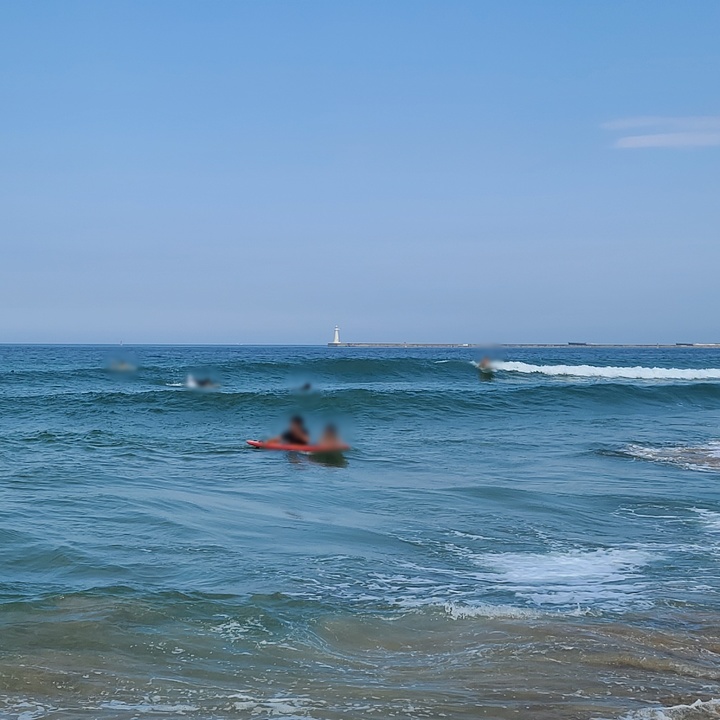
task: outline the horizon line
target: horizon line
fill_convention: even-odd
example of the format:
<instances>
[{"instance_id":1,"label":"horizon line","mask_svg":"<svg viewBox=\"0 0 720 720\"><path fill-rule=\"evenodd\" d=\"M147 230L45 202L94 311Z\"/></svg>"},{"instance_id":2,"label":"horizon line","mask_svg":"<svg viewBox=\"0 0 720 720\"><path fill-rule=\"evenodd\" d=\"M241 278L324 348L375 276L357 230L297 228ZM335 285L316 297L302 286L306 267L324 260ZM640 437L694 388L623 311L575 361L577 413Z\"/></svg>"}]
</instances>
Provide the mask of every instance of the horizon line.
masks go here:
<instances>
[{"instance_id":1,"label":"horizon line","mask_svg":"<svg viewBox=\"0 0 720 720\"><path fill-rule=\"evenodd\" d=\"M38 341L8 342L2 341L0 347L23 346L128 348L135 347L314 347L332 349L390 349L394 348L421 349L464 349L501 347L571 348L613 347L620 348L670 348L677 347L720 348L720 341L714 342L584 342L485 342L481 343L429 342L341 342L337 344L331 343L306 343L212 342L150 342L124 343L90 342L50 342Z\"/></svg>"}]
</instances>

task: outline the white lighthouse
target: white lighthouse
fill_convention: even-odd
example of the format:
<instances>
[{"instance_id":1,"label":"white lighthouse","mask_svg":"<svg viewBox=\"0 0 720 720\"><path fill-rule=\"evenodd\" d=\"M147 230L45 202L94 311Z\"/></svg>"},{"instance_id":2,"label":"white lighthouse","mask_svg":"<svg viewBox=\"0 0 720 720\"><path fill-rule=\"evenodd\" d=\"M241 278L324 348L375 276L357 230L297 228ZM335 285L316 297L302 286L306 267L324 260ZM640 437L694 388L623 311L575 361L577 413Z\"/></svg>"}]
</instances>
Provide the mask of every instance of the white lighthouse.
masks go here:
<instances>
[{"instance_id":1,"label":"white lighthouse","mask_svg":"<svg viewBox=\"0 0 720 720\"><path fill-rule=\"evenodd\" d=\"M337 324L334 329L334 332L333 341L327 344L330 346L337 346L341 345L341 342L339 336L339 327Z\"/></svg>"}]
</instances>

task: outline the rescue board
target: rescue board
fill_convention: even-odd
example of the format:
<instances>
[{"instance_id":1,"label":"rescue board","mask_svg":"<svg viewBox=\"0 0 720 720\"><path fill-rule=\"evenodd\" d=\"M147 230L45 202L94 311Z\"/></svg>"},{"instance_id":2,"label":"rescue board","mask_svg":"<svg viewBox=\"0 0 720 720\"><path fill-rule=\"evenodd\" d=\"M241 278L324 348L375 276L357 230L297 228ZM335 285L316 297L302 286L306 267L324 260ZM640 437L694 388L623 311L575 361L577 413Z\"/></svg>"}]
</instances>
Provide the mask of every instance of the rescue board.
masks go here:
<instances>
[{"instance_id":1,"label":"rescue board","mask_svg":"<svg viewBox=\"0 0 720 720\"><path fill-rule=\"evenodd\" d=\"M271 442L255 440L246 440L247 444L255 448L269 450L306 453L310 454L315 453L335 453L350 449L348 445L342 444L330 447L326 445L306 445L276 442Z\"/></svg>"}]
</instances>

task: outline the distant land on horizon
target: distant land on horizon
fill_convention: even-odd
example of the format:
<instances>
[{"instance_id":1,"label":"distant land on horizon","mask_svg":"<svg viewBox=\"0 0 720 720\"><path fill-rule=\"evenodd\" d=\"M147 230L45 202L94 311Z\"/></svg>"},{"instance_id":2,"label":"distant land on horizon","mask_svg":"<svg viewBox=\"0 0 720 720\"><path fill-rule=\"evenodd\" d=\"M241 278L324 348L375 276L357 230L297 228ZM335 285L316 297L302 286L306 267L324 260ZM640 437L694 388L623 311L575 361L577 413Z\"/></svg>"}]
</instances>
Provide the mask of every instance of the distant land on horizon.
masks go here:
<instances>
[{"instance_id":1,"label":"distant land on horizon","mask_svg":"<svg viewBox=\"0 0 720 720\"><path fill-rule=\"evenodd\" d=\"M350 342L335 343L331 342L326 345L332 348L461 348L496 348L500 347L563 348L594 347L603 348L674 348L678 347L701 348L720 348L720 343L690 343L686 342L668 343L602 343L580 342L552 343L409 343L405 342L401 343L380 342L376 343Z\"/></svg>"},{"instance_id":2,"label":"distant land on horizon","mask_svg":"<svg viewBox=\"0 0 720 720\"><path fill-rule=\"evenodd\" d=\"M590 348L673 348L720 349L720 342L713 343L693 342L658 343L571 342L496 342L474 343L372 342L348 342L311 343L211 342L132 342L128 343L88 342L0 342L0 346L33 346L62 347L66 346L115 348L150 347L228 347L236 346L249 347L316 347L370 349L397 348L401 349L440 348L474 349L511 348L542 348L565 349Z\"/></svg>"}]
</instances>

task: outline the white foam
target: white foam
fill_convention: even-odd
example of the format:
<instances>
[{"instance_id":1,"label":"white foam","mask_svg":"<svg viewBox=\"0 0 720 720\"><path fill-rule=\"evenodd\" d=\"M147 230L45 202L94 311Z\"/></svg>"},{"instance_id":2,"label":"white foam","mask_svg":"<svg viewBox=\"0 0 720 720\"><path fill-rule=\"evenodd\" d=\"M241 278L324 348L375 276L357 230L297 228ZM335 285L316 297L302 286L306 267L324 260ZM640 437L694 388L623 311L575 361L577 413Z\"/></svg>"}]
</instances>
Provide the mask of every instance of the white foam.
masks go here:
<instances>
[{"instance_id":1,"label":"white foam","mask_svg":"<svg viewBox=\"0 0 720 720\"><path fill-rule=\"evenodd\" d=\"M703 509L697 509L693 509L699 516L705 527L709 532L720 533L720 513Z\"/></svg>"},{"instance_id":2,"label":"white foam","mask_svg":"<svg viewBox=\"0 0 720 720\"><path fill-rule=\"evenodd\" d=\"M198 710L197 706L184 704L169 704L158 702L125 703L121 701L111 700L100 704L100 708L146 714L177 714L182 715L187 712L193 712Z\"/></svg>"},{"instance_id":3,"label":"white foam","mask_svg":"<svg viewBox=\"0 0 720 720\"><path fill-rule=\"evenodd\" d=\"M714 442L703 445L693 446L667 446L663 447L645 446L637 444L631 444L626 447L624 452L633 457L649 461L673 464L681 466L687 469L695 470L716 471L720 470L720 443Z\"/></svg>"},{"instance_id":4,"label":"white foam","mask_svg":"<svg viewBox=\"0 0 720 720\"><path fill-rule=\"evenodd\" d=\"M683 704L667 707L647 708L629 713L623 716L621 720L711 720L720 717L720 700L712 699L708 701L697 700L691 704Z\"/></svg>"},{"instance_id":5,"label":"white foam","mask_svg":"<svg viewBox=\"0 0 720 720\"><path fill-rule=\"evenodd\" d=\"M20 711L15 720L38 720L56 708L49 708L36 703L23 702L13 709Z\"/></svg>"},{"instance_id":6,"label":"white foam","mask_svg":"<svg viewBox=\"0 0 720 720\"><path fill-rule=\"evenodd\" d=\"M43 704L25 697L0 696L0 718L18 720L38 720L58 711L57 707Z\"/></svg>"},{"instance_id":7,"label":"white foam","mask_svg":"<svg viewBox=\"0 0 720 720\"><path fill-rule=\"evenodd\" d=\"M615 607L640 600L646 585L642 578L641 569L657 557L643 550L631 549L597 549L588 551L574 550L565 552L537 553L505 553L478 555L473 558L473 562L491 571L482 578L494 582L496 588L513 592L516 596L532 602L537 605L562 605Z\"/></svg>"},{"instance_id":8,"label":"white foam","mask_svg":"<svg viewBox=\"0 0 720 720\"><path fill-rule=\"evenodd\" d=\"M210 628L210 632L215 633L230 641L236 641L245 639L248 633L267 632L260 618L256 617L251 617L240 621L232 619Z\"/></svg>"},{"instance_id":9,"label":"white foam","mask_svg":"<svg viewBox=\"0 0 720 720\"><path fill-rule=\"evenodd\" d=\"M590 378L655 380L720 381L720 368L688 369L649 367L636 366L632 367L580 365L535 365L522 362L500 362L493 362L493 368L497 370L527 374L539 374L551 376L566 376Z\"/></svg>"},{"instance_id":10,"label":"white foam","mask_svg":"<svg viewBox=\"0 0 720 720\"><path fill-rule=\"evenodd\" d=\"M251 715L262 713L272 716L282 716L288 720L299 717L306 717L309 712L323 706L324 702L318 702L302 697L278 697L262 699L239 693L231 696L233 709L247 712Z\"/></svg>"},{"instance_id":11,"label":"white foam","mask_svg":"<svg viewBox=\"0 0 720 720\"><path fill-rule=\"evenodd\" d=\"M444 610L452 619L462 619L483 617L492 619L496 618L501 619L532 619L541 617L542 615L539 611L532 609L512 606L510 605L493 605L486 603L472 604L448 602L444 605Z\"/></svg>"}]
</instances>

